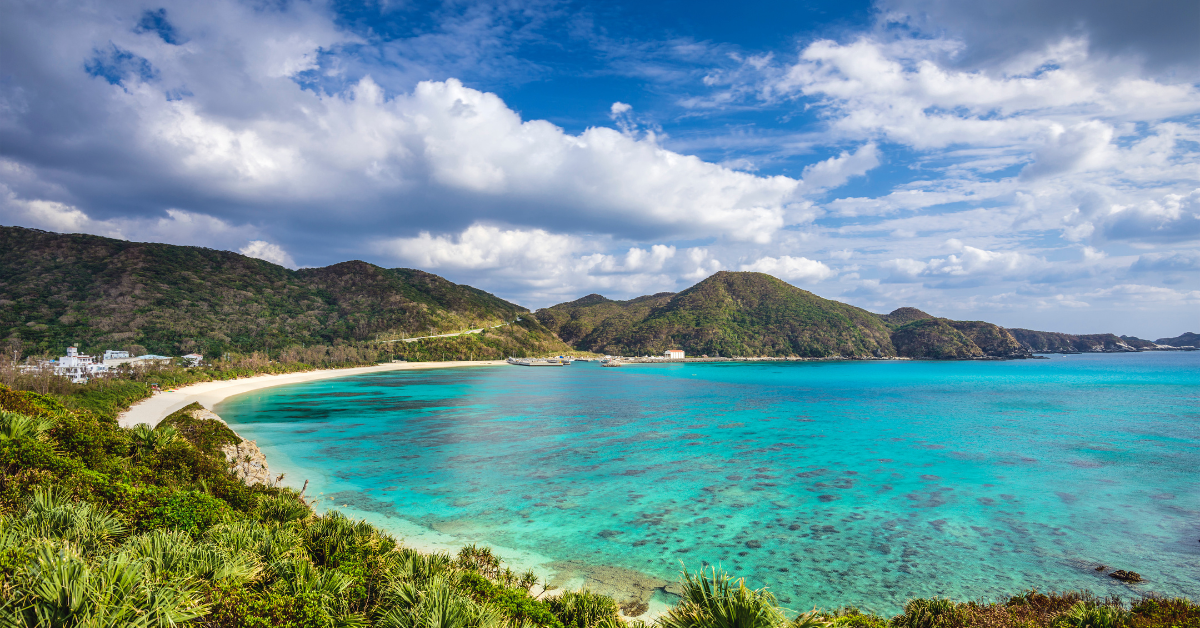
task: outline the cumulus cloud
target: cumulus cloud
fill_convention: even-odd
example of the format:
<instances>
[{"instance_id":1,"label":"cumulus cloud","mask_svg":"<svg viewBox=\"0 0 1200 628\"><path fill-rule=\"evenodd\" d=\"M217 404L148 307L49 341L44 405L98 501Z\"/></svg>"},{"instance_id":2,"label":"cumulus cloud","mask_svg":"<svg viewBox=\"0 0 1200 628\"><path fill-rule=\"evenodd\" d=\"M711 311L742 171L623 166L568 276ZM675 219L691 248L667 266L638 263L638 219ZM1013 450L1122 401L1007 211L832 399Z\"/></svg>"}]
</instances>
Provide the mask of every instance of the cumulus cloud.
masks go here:
<instances>
[{"instance_id":1,"label":"cumulus cloud","mask_svg":"<svg viewBox=\"0 0 1200 628\"><path fill-rule=\"evenodd\" d=\"M898 258L884 262L881 267L891 272L888 282L905 282L926 281L930 279L941 280L935 287L959 287L1015 278L1026 278L1035 270L1042 268L1045 264L1043 260L1018 251L991 251L966 245L953 239L946 244L960 253L940 258L934 258L924 261L908 258Z\"/></svg>"},{"instance_id":2,"label":"cumulus cloud","mask_svg":"<svg viewBox=\"0 0 1200 628\"><path fill-rule=\"evenodd\" d=\"M565 234L481 224L475 224L461 232L436 235L424 232L415 237L380 240L373 247L377 253L406 264L438 272L451 272L457 277L471 278L486 276L492 283L532 296L535 305L547 305L577 297L577 291L606 291L617 296L635 296L646 292L677 291L725 267L703 247L678 248L671 245L633 246L616 253L604 252L618 247L616 243L591 240Z\"/></svg>"},{"instance_id":3,"label":"cumulus cloud","mask_svg":"<svg viewBox=\"0 0 1200 628\"><path fill-rule=\"evenodd\" d=\"M1167 194L1160 200L1146 200L1131 206L1113 205L1108 215L1099 219L1102 237L1112 240L1129 240L1174 242L1200 239L1200 187L1187 194Z\"/></svg>"},{"instance_id":4,"label":"cumulus cloud","mask_svg":"<svg viewBox=\"0 0 1200 628\"><path fill-rule=\"evenodd\" d=\"M1162 253L1150 253L1141 255L1130 267L1133 272L1177 271L1195 271L1200 270L1200 251L1187 251L1177 252L1173 251Z\"/></svg>"},{"instance_id":5,"label":"cumulus cloud","mask_svg":"<svg viewBox=\"0 0 1200 628\"><path fill-rule=\"evenodd\" d=\"M852 177L863 175L880 164L877 146L873 143L868 143L857 149L853 154L843 150L839 155L806 167L803 172L802 180L806 187L819 190L839 187Z\"/></svg>"},{"instance_id":6,"label":"cumulus cloud","mask_svg":"<svg viewBox=\"0 0 1200 628\"><path fill-rule=\"evenodd\" d=\"M1025 179L1034 179L1051 176L1086 168L1093 168L1103 164L1106 151L1113 136L1112 127L1094 120L1077 124L1067 128L1054 124L1047 132L1047 139L1044 145L1035 152L1035 161L1024 168L1020 176Z\"/></svg>"},{"instance_id":7,"label":"cumulus cloud","mask_svg":"<svg viewBox=\"0 0 1200 628\"><path fill-rule=\"evenodd\" d=\"M832 276L836 273L824 263L803 257L794 257L785 255L778 257L762 257L749 264L741 265L740 270L766 273L787 281L796 281L804 283L816 283Z\"/></svg>"},{"instance_id":8,"label":"cumulus cloud","mask_svg":"<svg viewBox=\"0 0 1200 628\"><path fill-rule=\"evenodd\" d=\"M1090 51L1098 56L1131 56L1157 70L1195 71L1194 62L1200 55L1200 40L1196 36L1195 26L1200 20L1200 6L1189 0L1149 0L1138 5L1138 10L1132 12L1126 3L1089 0L1060 0L1053 2L1034 0L1012 0L1002 3L976 3L951 0L878 0L877 5L890 23L902 23L928 35L940 36L948 33L972 42L971 49L964 56L962 63L973 65L999 62L1070 36L1085 37Z\"/></svg>"},{"instance_id":9,"label":"cumulus cloud","mask_svg":"<svg viewBox=\"0 0 1200 628\"><path fill-rule=\"evenodd\" d=\"M84 233L134 241L147 241L230 249L258 233L258 229L248 225L234 225L215 217L171 208L157 216L96 219L77 207L60 201L22 199L5 185L0 184L0 222L66 233Z\"/></svg>"},{"instance_id":10,"label":"cumulus cloud","mask_svg":"<svg viewBox=\"0 0 1200 628\"><path fill-rule=\"evenodd\" d=\"M290 254L288 254L281 246L262 240L252 240L238 251L244 255L295 269L296 265Z\"/></svg>"},{"instance_id":11,"label":"cumulus cloud","mask_svg":"<svg viewBox=\"0 0 1200 628\"><path fill-rule=\"evenodd\" d=\"M501 95L522 81L561 70L520 57L522 42L546 39L545 14L534 7L444 6L410 36L360 29L328 3L163 2L152 7L126 0L84 6L14 1L0 21L0 57L7 61L0 87L0 220L40 228L240 250L285 264L325 264L368 255L370 262L419 266L534 307L596 291L618 297L682 288L724 268L759 270L802 284L835 278L844 298L881 309L916 303L986 320L992 311L1075 308L1092 313L1122 300L1091 293L1128 282L1184 284L1199 242L1200 90L1188 70L1145 72L1155 57L1144 28L1131 50L1117 46L1092 17L1115 14L1108 5L1084 11L1075 0L1048 8L1017 2L1048 21L1044 29L1008 5L988 9L933 0L885 0L878 27L809 42L800 49L749 51L719 42L604 40L598 75L632 76L649 87L639 94L612 93L562 119L569 128L524 116ZM1187 300L1160 301L1162 311L1183 312ZM744 125L704 117L734 110ZM1071 27L1061 18L1071 12L1087 14ZM817 259L854 261L831 268Z\"/></svg>"},{"instance_id":12,"label":"cumulus cloud","mask_svg":"<svg viewBox=\"0 0 1200 628\"><path fill-rule=\"evenodd\" d=\"M5 113L0 138L14 159L30 164L34 154L50 155L30 181L6 180L25 197L38 199L34 188L66 187L83 210L154 212L153 206L179 206L186 211L257 224L326 224L330 243L350 241L365 229L411 236L422 230L453 231L495 215L528 229L568 230L642 239L716 237L733 241L768 242L781 227L800 181L784 176L757 176L663 148L657 135L595 126L574 135L544 120L525 120L495 94L466 87L458 78L424 81L405 91L389 92L368 75L330 92L303 87L323 52L359 42L356 35L340 30L322 5L290 6L264 11L226 0L204 7L171 4L144 28L130 29L115 18L138 19L142 10L115 2L99 12L73 12L62 21L30 4L18 6L5 21L0 54L23 62L11 65L12 81L0 87ZM81 68L101 50L121 50L101 58L91 76ZM630 106L616 102L613 115L628 115ZM337 222L328 221L330 206L340 207ZM169 24L172 42L161 36ZM42 115L53 106L59 115Z\"/></svg>"}]
</instances>

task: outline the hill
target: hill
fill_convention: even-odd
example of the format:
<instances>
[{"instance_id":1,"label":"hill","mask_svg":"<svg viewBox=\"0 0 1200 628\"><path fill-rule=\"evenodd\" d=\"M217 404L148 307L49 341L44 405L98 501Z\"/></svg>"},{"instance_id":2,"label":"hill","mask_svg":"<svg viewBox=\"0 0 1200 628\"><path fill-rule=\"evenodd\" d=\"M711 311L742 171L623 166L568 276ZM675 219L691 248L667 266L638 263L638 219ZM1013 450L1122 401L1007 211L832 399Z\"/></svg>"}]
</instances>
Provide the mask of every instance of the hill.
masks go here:
<instances>
[{"instance_id":1,"label":"hill","mask_svg":"<svg viewBox=\"0 0 1200 628\"><path fill-rule=\"evenodd\" d=\"M529 310L472 287L455 284L437 275L414 269L388 269L357 261L295 271L265 261L230 252L187 246L132 242L88 235L66 235L16 227L0 227L0 250L5 251L0 275L0 336L23 347L25 353L58 352L74 342L85 352L119 349L175 355L194 351L213 356L229 351L264 351L274 354L287 347L360 343L385 338L438 334L510 322ZM490 334L496 357L502 357L501 345L511 352L561 351L566 347L529 315L521 323ZM486 344L487 337L439 340L442 351L461 356L452 345ZM399 354L421 350L420 343L394 343Z\"/></svg>"},{"instance_id":2,"label":"hill","mask_svg":"<svg viewBox=\"0 0 1200 628\"><path fill-rule=\"evenodd\" d=\"M664 293L626 301L612 301L596 295L537 311L538 319L565 340L578 337L575 347L600 353L633 355L660 354L668 348L682 348L694 355L795 355L807 357L844 356L894 356L887 328L877 316L853 306L827 300L762 273L722 271L678 294Z\"/></svg>"},{"instance_id":3,"label":"hill","mask_svg":"<svg viewBox=\"0 0 1200 628\"><path fill-rule=\"evenodd\" d=\"M1200 334L1189 332L1185 333L1173 338L1161 338L1155 341L1158 344L1179 347L1187 346L1196 347L1200 347Z\"/></svg>"},{"instance_id":4,"label":"hill","mask_svg":"<svg viewBox=\"0 0 1200 628\"><path fill-rule=\"evenodd\" d=\"M764 274L747 272L720 272L678 294L662 293L619 302L596 294L537 311L534 316L566 342L579 349L610 354L659 354L669 348L682 348L691 355L729 356L874 357L909 357L943 359L1027 356L1030 352L1002 328L985 322L963 322L940 319L914 308L901 308L882 316L840 302L828 300Z\"/></svg>"},{"instance_id":5,"label":"hill","mask_svg":"<svg viewBox=\"0 0 1200 628\"><path fill-rule=\"evenodd\" d=\"M1132 346L1121 338L1114 334L1099 334L1077 335L1053 332L1044 332L1015 328L1009 330L1015 338L1035 352L1119 352L1136 351L1137 347Z\"/></svg>"}]
</instances>

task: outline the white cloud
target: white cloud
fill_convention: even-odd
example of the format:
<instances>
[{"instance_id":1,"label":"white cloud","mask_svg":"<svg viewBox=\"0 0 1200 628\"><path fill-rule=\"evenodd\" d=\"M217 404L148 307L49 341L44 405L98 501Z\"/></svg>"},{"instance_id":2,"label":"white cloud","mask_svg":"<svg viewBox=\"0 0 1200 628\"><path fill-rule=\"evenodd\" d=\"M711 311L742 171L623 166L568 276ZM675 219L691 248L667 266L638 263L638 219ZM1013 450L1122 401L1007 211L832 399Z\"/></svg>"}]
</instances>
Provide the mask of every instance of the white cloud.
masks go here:
<instances>
[{"instance_id":1,"label":"white cloud","mask_svg":"<svg viewBox=\"0 0 1200 628\"><path fill-rule=\"evenodd\" d=\"M233 249L234 244L258 233L257 229L249 225L236 226L216 217L175 209L167 209L159 217L122 217L96 220L75 206L57 201L22 199L4 184L0 184L0 220L7 224L14 224L63 233L83 233L135 241L163 242L184 245L204 246Z\"/></svg>"},{"instance_id":2,"label":"white cloud","mask_svg":"<svg viewBox=\"0 0 1200 628\"><path fill-rule=\"evenodd\" d=\"M1035 152L1035 161L1022 170L1021 177L1025 179L1035 179L1083 169L1095 168L1103 165L1113 136L1113 129L1104 123L1094 120L1077 124L1067 128L1055 124L1048 130L1046 143Z\"/></svg>"},{"instance_id":3,"label":"white cloud","mask_svg":"<svg viewBox=\"0 0 1200 628\"><path fill-rule=\"evenodd\" d=\"M1146 200L1130 206L1112 205L1109 215L1099 218L1100 233L1109 240L1175 241L1200 240L1200 187L1187 194L1168 194L1159 200Z\"/></svg>"},{"instance_id":4,"label":"white cloud","mask_svg":"<svg viewBox=\"0 0 1200 628\"><path fill-rule=\"evenodd\" d=\"M1172 252L1142 254L1130 267L1135 272L1174 271L1193 271L1200 270L1200 251L1170 251Z\"/></svg>"},{"instance_id":5,"label":"white cloud","mask_svg":"<svg viewBox=\"0 0 1200 628\"><path fill-rule=\"evenodd\" d=\"M926 261L899 257L885 262L880 267L891 271L890 281L920 281L930 279L956 280L968 278L977 278L983 281L992 281L1027 278L1033 271L1045 268L1045 261L1018 251L991 251L965 245L953 239L947 242L947 246L960 252L941 258L932 258ZM951 287L957 284L949 283Z\"/></svg>"},{"instance_id":6,"label":"white cloud","mask_svg":"<svg viewBox=\"0 0 1200 628\"><path fill-rule=\"evenodd\" d=\"M797 281L805 283L816 283L832 276L836 273L824 263L803 257L785 256L776 257L762 257L749 264L741 265L740 270L766 273L788 281Z\"/></svg>"},{"instance_id":7,"label":"white cloud","mask_svg":"<svg viewBox=\"0 0 1200 628\"><path fill-rule=\"evenodd\" d=\"M574 237L537 230L502 229L498 227L476 224L456 236L441 235L436 237L425 231L415 238L399 238L380 242L375 248L396 258L405 260L421 268L434 269L465 269L528 268L532 270L550 269L567 255L581 248L581 241Z\"/></svg>"},{"instance_id":8,"label":"white cloud","mask_svg":"<svg viewBox=\"0 0 1200 628\"><path fill-rule=\"evenodd\" d=\"M457 234L434 235L426 232L411 238L381 239L372 246L376 252L417 267L468 278L486 275L494 282L529 295L537 306L579 297L578 292L602 290L619 297L637 296L644 293L679 290L724 268L705 248L693 247L681 250L674 246L627 247L623 252L605 253L620 247L611 241L588 239L540 230L531 230L476 224Z\"/></svg>"},{"instance_id":9,"label":"white cloud","mask_svg":"<svg viewBox=\"0 0 1200 628\"><path fill-rule=\"evenodd\" d=\"M841 186L852 177L863 175L880 164L877 146L873 143L867 143L858 149L852 154L843 150L840 155L805 167L802 177L803 182L806 187L820 190L834 188Z\"/></svg>"},{"instance_id":10,"label":"white cloud","mask_svg":"<svg viewBox=\"0 0 1200 628\"><path fill-rule=\"evenodd\" d=\"M244 255L294 269L296 265L290 254L288 254L281 246L262 240L252 240L238 251Z\"/></svg>"}]
</instances>

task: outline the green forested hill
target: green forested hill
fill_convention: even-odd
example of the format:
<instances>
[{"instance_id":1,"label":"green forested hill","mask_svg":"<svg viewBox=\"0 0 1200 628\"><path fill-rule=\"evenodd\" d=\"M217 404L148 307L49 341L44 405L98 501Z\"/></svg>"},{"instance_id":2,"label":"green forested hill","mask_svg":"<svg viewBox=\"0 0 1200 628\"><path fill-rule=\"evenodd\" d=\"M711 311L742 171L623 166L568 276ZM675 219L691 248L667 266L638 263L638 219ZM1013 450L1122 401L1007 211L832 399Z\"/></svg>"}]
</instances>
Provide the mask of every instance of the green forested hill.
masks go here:
<instances>
[{"instance_id":1,"label":"green forested hill","mask_svg":"<svg viewBox=\"0 0 1200 628\"><path fill-rule=\"evenodd\" d=\"M1096 334L1080 335L1052 332L1045 332L1016 328L1009 330L1018 341L1030 347L1033 351L1044 352L1110 352L1131 351L1139 347L1132 346L1114 334Z\"/></svg>"},{"instance_id":2,"label":"green forested hill","mask_svg":"<svg viewBox=\"0 0 1200 628\"><path fill-rule=\"evenodd\" d=\"M879 315L807 292L763 273L721 272L678 294L662 293L626 301L612 301L597 294L537 311L536 318L567 342L580 349L611 354L657 354L669 348L683 348L689 355L826 357L830 356L885 357L897 356L942 359L958 359L984 357L1023 357L1030 352L1006 330L987 322L942 320L914 308L900 308L887 315Z\"/></svg>"},{"instance_id":3,"label":"green forested hill","mask_svg":"<svg viewBox=\"0 0 1200 628\"><path fill-rule=\"evenodd\" d=\"M821 298L763 273L720 272L678 294L664 293L627 301L612 301L596 295L537 311L537 318L566 341L581 349L610 354L657 354L669 348L683 348L691 355L795 355L811 357L835 355L894 356L887 326L875 315L855 307Z\"/></svg>"},{"instance_id":4,"label":"green forested hill","mask_svg":"<svg viewBox=\"0 0 1200 628\"><path fill-rule=\"evenodd\" d=\"M16 227L0 227L0 336L24 347L26 353L57 352L76 342L84 352L124 348L174 355L194 351L214 356L224 351L277 351L286 347L366 341L383 336L441 333L511 321L528 310L472 287L459 285L417 269L386 269L358 261L296 271L235 253L196 247L131 242L88 235L66 235Z\"/></svg>"}]
</instances>

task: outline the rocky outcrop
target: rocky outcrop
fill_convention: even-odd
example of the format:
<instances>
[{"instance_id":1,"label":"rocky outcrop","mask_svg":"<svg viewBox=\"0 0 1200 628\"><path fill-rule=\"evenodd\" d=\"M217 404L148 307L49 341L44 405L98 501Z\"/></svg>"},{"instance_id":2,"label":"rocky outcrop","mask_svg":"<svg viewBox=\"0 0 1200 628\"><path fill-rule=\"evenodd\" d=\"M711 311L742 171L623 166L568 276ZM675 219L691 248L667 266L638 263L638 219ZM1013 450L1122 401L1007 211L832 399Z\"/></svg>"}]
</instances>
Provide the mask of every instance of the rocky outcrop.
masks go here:
<instances>
[{"instance_id":1,"label":"rocky outcrop","mask_svg":"<svg viewBox=\"0 0 1200 628\"><path fill-rule=\"evenodd\" d=\"M272 484L272 480L265 456L257 446L255 441L249 441L242 438L234 432L239 442L222 444L217 448L225 457L235 475L246 484L251 486L259 484L266 485ZM216 421L228 427L221 417L207 408L200 407L189 411L190 416L200 421Z\"/></svg>"},{"instance_id":2,"label":"rocky outcrop","mask_svg":"<svg viewBox=\"0 0 1200 628\"><path fill-rule=\"evenodd\" d=\"M970 339L986 356L1005 358L1026 358L1032 355L1030 349L1018 341L1008 330L991 323L980 321L947 321L948 324Z\"/></svg>"},{"instance_id":3,"label":"rocky outcrop","mask_svg":"<svg viewBox=\"0 0 1200 628\"><path fill-rule=\"evenodd\" d=\"M255 441L243 440L235 445L224 445L220 449L230 463L232 469L236 476L246 484L251 486L259 484L270 485L272 480L265 456L257 446Z\"/></svg>"}]
</instances>

